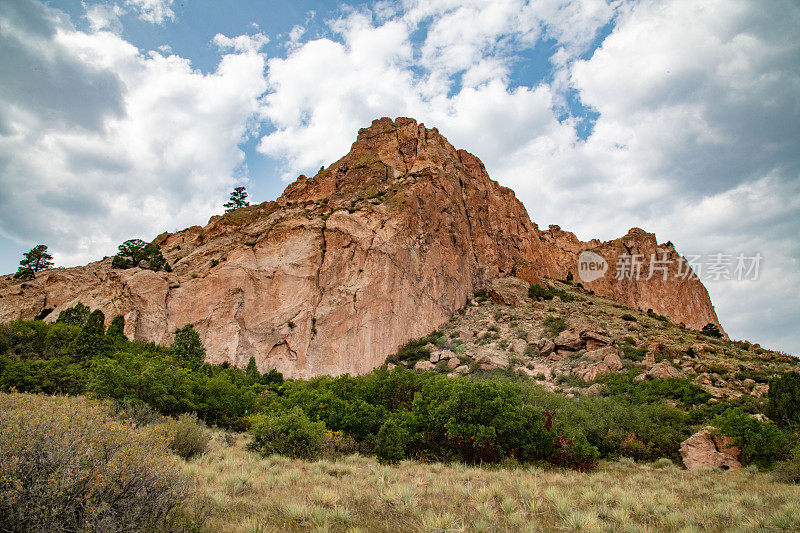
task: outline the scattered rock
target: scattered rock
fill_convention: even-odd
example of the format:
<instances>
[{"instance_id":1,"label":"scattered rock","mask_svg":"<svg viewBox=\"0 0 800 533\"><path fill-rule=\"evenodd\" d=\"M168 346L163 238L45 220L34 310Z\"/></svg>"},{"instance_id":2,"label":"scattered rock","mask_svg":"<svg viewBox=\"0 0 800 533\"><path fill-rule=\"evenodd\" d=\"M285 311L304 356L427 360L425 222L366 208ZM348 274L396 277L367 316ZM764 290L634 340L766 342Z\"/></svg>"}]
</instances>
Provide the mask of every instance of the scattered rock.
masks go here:
<instances>
[{"instance_id":1,"label":"scattered rock","mask_svg":"<svg viewBox=\"0 0 800 533\"><path fill-rule=\"evenodd\" d=\"M453 370L460 366L461 366L461 364L460 360L456 357L450 357L452 358L448 359L447 364L448 369Z\"/></svg>"},{"instance_id":2,"label":"scattered rock","mask_svg":"<svg viewBox=\"0 0 800 533\"><path fill-rule=\"evenodd\" d=\"M717 430L711 426L706 426L681 444L680 451L685 466L689 470L703 466L721 468L726 470L741 468L740 460L741 452L733 443L732 439L726 436L717 434Z\"/></svg>"},{"instance_id":3,"label":"scattered rock","mask_svg":"<svg viewBox=\"0 0 800 533\"><path fill-rule=\"evenodd\" d=\"M460 374L468 374L470 370L469 371L469 367L465 365L462 365L455 368L455 373Z\"/></svg>"},{"instance_id":4,"label":"scattered rock","mask_svg":"<svg viewBox=\"0 0 800 533\"><path fill-rule=\"evenodd\" d=\"M768 394L769 390L769 385L767 384L762 384L764 385L759 385L755 386L751 392L752 395L756 397L763 397Z\"/></svg>"}]
</instances>

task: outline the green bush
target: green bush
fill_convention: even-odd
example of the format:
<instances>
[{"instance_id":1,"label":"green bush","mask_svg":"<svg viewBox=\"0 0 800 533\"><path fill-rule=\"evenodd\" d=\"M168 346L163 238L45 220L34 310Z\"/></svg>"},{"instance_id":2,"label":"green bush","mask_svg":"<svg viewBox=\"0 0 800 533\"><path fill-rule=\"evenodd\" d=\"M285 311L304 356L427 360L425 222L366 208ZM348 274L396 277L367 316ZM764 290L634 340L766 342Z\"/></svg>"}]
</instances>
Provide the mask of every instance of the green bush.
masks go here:
<instances>
[{"instance_id":1,"label":"green bush","mask_svg":"<svg viewBox=\"0 0 800 533\"><path fill-rule=\"evenodd\" d=\"M400 417L394 416L386 418L378 433L376 440L375 453L379 462L383 464L395 464L405 458L406 452L405 447L409 437L409 432L404 422Z\"/></svg>"},{"instance_id":2,"label":"green bush","mask_svg":"<svg viewBox=\"0 0 800 533\"><path fill-rule=\"evenodd\" d=\"M563 301L571 301L574 299L572 295L565 291L552 286L543 287L542 285L534 284L530 286L528 293L529 297L536 300L552 300L556 295Z\"/></svg>"},{"instance_id":3,"label":"green bush","mask_svg":"<svg viewBox=\"0 0 800 533\"><path fill-rule=\"evenodd\" d=\"M722 338L722 333L717 325L712 323L708 323L701 329L701 333L707 336L715 338Z\"/></svg>"},{"instance_id":4,"label":"green bush","mask_svg":"<svg viewBox=\"0 0 800 533\"><path fill-rule=\"evenodd\" d=\"M70 325L83 326L88 318L90 311L89 307L86 306L79 302L75 306L65 309L60 312L56 322Z\"/></svg>"},{"instance_id":5,"label":"green bush","mask_svg":"<svg viewBox=\"0 0 800 533\"><path fill-rule=\"evenodd\" d=\"M770 386L768 394L768 400L765 412L769 418L781 427L787 428L800 429L800 385L800 373L796 372L787 372L782 375L770 381Z\"/></svg>"},{"instance_id":6,"label":"green bush","mask_svg":"<svg viewBox=\"0 0 800 533\"><path fill-rule=\"evenodd\" d=\"M776 480L780 482L794 484L800 484L800 445L793 448L789 454L787 460L778 464L773 473Z\"/></svg>"},{"instance_id":7,"label":"green bush","mask_svg":"<svg viewBox=\"0 0 800 533\"><path fill-rule=\"evenodd\" d=\"M551 459L552 464L585 472L593 470L597 465L597 461L600 455L599 450L594 446L590 444L584 435L579 435L575 439L561 438L556 440L556 451Z\"/></svg>"},{"instance_id":8,"label":"green bush","mask_svg":"<svg viewBox=\"0 0 800 533\"><path fill-rule=\"evenodd\" d=\"M0 396L0 531L150 531L159 529L177 512L186 492L179 465L168 451L166 436L153 426L137 429L131 424L116 420L98 404L81 398L60 398L14 394Z\"/></svg>"},{"instance_id":9,"label":"green bush","mask_svg":"<svg viewBox=\"0 0 800 533\"><path fill-rule=\"evenodd\" d=\"M746 465L753 464L762 469L768 469L774 466L775 462L785 456L786 436L775 424L762 422L738 408L731 408L712 419L712 424L722 433L732 438L735 444L742 450L742 463Z\"/></svg>"},{"instance_id":10,"label":"green bush","mask_svg":"<svg viewBox=\"0 0 800 533\"><path fill-rule=\"evenodd\" d=\"M556 337L560 333L566 329L566 320L562 317L549 316L544 319L542 323L545 330L548 335L552 337Z\"/></svg>"},{"instance_id":11,"label":"green bush","mask_svg":"<svg viewBox=\"0 0 800 533\"><path fill-rule=\"evenodd\" d=\"M206 451L211 438L210 432L201 421L200 422L195 414L184 413L167 424L168 432L170 436L169 448L177 454L177 455L186 460L202 454Z\"/></svg>"},{"instance_id":12,"label":"green bush","mask_svg":"<svg viewBox=\"0 0 800 533\"><path fill-rule=\"evenodd\" d=\"M248 448L264 455L277 454L295 458L311 459L317 457L323 449L323 441L326 429L323 422L312 422L300 407L296 406L287 412L278 414L258 415L255 419L251 428L252 438Z\"/></svg>"},{"instance_id":13,"label":"green bush","mask_svg":"<svg viewBox=\"0 0 800 533\"><path fill-rule=\"evenodd\" d=\"M431 351L424 347L429 344L436 344L439 339L443 336L442 332L437 330L424 337L409 341L400 348L397 353L389 356L386 360L387 363L397 364L401 362L405 362L412 363L429 358Z\"/></svg>"},{"instance_id":14,"label":"green bush","mask_svg":"<svg viewBox=\"0 0 800 533\"><path fill-rule=\"evenodd\" d=\"M630 313L626 313L620 316L620 318L625 321L636 322L637 322L637 318Z\"/></svg>"}]
</instances>

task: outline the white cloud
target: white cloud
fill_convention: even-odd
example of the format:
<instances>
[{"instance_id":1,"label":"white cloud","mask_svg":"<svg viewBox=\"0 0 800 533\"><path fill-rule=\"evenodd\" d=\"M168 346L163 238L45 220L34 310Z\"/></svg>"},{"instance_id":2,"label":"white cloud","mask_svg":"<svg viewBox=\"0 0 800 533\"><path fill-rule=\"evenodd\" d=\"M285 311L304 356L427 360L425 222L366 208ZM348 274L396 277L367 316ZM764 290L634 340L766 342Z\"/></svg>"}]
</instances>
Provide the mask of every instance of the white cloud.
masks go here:
<instances>
[{"instance_id":1,"label":"white cloud","mask_svg":"<svg viewBox=\"0 0 800 533\"><path fill-rule=\"evenodd\" d=\"M16 78L31 70L48 74L0 91L0 108L6 110L0 121L7 133L0 137L0 226L3 234L14 239L45 241L55 250L58 264L75 264L113 253L117 243L134 236L149 238L162 231L179 229L219 211L218 204L235 181L245 156L238 145L250 135L260 96L266 87L263 75L265 59L255 46L238 46L248 40L259 43L261 36L231 38L237 51L222 56L216 70L208 75L193 69L188 59L140 50L108 31L88 33L77 31L56 11L31 3L32 9L0 12L0 23L19 28L45 28L38 33L21 31L1 37L2 45L20 53L0 59L3 71ZM39 94L27 99L21 91L35 87Z\"/></svg>"},{"instance_id":2,"label":"white cloud","mask_svg":"<svg viewBox=\"0 0 800 533\"><path fill-rule=\"evenodd\" d=\"M257 33L253 35L241 35L231 38L219 33L212 38L212 42L222 51L233 50L236 52L255 53L259 52L269 41L268 37L262 33Z\"/></svg>"},{"instance_id":3,"label":"white cloud","mask_svg":"<svg viewBox=\"0 0 800 533\"><path fill-rule=\"evenodd\" d=\"M91 30L96 31L107 30L117 34L121 33L122 29L122 24L119 18L126 12L123 8L116 4L96 4L88 5L84 2L81 2L86 12L85 17L89 23Z\"/></svg>"},{"instance_id":4,"label":"white cloud","mask_svg":"<svg viewBox=\"0 0 800 533\"><path fill-rule=\"evenodd\" d=\"M140 19L151 23L160 25L167 21L175 21L175 14L172 8L174 0L126 0L126 5L132 8L138 15Z\"/></svg>"}]
</instances>

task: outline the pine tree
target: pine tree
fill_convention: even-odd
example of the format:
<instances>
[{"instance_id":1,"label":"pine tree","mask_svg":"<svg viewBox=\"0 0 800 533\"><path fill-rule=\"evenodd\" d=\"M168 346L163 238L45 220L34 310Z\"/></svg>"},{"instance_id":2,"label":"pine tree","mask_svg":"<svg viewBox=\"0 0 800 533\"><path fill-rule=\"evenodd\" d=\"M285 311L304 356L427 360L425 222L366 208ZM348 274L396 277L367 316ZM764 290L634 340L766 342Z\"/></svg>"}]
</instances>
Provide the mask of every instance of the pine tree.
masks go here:
<instances>
[{"instance_id":1,"label":"pine tree","mask_svg":"<svg viewBox=\"0 0 800 533\"><path fill-rule=\"evenodd\" d=\"M204 361L206 353L199 336L192 324L186 324L184 327L177 331L173 342L171 348L174 354L191 365L197 367Z\"/></svg>"},{"instance_id":2,"label":"pine tree","mask_svg":"<svg viewBox=\"0 0 800 533\"><path fill-rule=\"evenodd\" d=\"M106 332L106 336L113 341L114 340L121 339L125 338L124 331L124 327L125 323L123 315L116 315L112 320Z\"/></svg>"},{"instance_id":3,"label":"pine tree","mask_svg":"<svg viewBox=\"0 0 800 533\"><path fill-rule=\"evenodd\" d=\"M73 340L70 345L70 351L80 360L86 360L104 353L108 351L109 345L105 336L104 315L100 310L95 310L90 313L81 331Z\"/></svg>"},{"instance_id":4,"label":"pine tree","mask_svg":"<svg viewBox=\"0 0 800 533\"><path fill-rule=\"evenodd\" d=\"M251 356L245 371L247 377L254 381L258 380L261 376L258 370L254 356Z\"/></svg>"},{"instance_id":5,"label":"pine tree","mask_svg":"<svg viewBox=\"0 0 800 533\"><path fill-rule=\"evenodd\" d=\"M65 309L59 313L56 322L74 326L83 326L86 324L90 311L89 307L84 305L79 301L75 306Z\"/></svg>"},{"instance_id":6,"label":"pine tree","mask_svg":"<svg viewBox=\"0 0 800 533\"><path fill-rule=\"evenodd\" d=\"M14 277L17 279L34 279L35 273L53 267L53 256L47 252L47 246L43 244L39 244L33 248L28 252L23 254L23 260L20 261L20 266Z\"/></svg>"},{"instance_id":7,"label":"pine tree","mask_svg":"<svg viewBox=\"0 0 800 533\"><path fill-rule=\"evenodd\" d=\"M230 194L229 201L223 205L226 209L226 214L240 208L245 207L250 205L247 200L248 194L246 191L244 186L235 187Z\"/></svg>"}]
</instances>

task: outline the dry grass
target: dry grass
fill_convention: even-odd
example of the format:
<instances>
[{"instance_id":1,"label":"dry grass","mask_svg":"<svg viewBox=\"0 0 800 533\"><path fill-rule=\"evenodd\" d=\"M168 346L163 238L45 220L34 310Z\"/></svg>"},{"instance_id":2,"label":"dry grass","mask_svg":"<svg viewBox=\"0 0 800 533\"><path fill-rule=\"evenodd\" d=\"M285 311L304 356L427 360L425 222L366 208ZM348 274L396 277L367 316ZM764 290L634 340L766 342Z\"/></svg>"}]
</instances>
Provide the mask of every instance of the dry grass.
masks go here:
<instances>
[{"instance_id":1,"label":"dry grass","mask_svg":"<svg viewBox=\"0 0 800 533\"><path fill-rule=\"evenodd\" d=\"M208 453L186 464L186 473L195 481L197 497L194 505L206 508L205 530L217 532L304 531L405 531L409 532L556 531L800 531L800 486L775 484L768 475L749 470L688 472L674 467L660 468L627 462L602 464L596 472L585 474L570 471L533 468L504 470L406 461L395 467L379 465L374 459L355 455L336 461L307 462L276 456L264 458L244 450L244 435L231 447L217 434Z\"/></svg>"}]
</instances>

